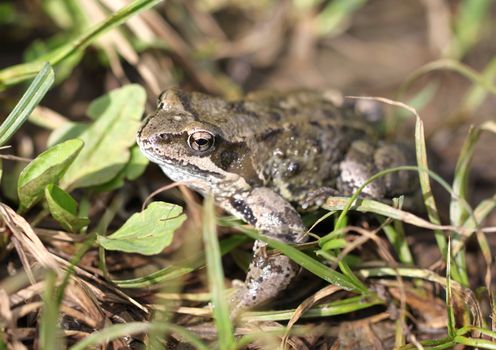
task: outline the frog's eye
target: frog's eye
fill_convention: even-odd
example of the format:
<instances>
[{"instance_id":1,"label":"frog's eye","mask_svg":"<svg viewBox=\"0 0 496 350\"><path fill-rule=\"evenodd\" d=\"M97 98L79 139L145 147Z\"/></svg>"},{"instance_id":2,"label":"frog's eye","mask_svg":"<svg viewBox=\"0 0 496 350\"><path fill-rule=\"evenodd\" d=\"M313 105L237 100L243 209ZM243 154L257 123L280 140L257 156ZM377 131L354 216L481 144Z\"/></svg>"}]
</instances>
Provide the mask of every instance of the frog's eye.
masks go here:
<instances>
[{"instance_id":1,"label":"frog's eye","mask_svg":"<svg viewBox=\"0 0 496 350\"><path fill-rule=\"evenodd\" d=\"M196 151L204 152L210 149L214 144L215 138L213 134L209 132L204 130L199 130L201 131L196 131L189 135L188 140L188 144L190 148Z\"/></svg>"}]
</instances>

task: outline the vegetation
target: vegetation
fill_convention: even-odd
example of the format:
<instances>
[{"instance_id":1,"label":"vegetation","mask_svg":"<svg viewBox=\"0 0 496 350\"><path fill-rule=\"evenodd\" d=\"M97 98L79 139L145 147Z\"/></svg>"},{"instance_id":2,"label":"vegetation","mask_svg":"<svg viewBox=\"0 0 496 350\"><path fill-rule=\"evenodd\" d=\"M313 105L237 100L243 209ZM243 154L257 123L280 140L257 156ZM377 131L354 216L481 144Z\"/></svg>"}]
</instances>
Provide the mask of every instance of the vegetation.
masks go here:
<instances>
[{"instance_id":1,"label":"vegetation","mask_svg":"<svg viewBox=\"0 0 496 350\"><path fill-rule=\"evenodd\" d=\"M175 349L187 344L199 349L290 349L371 348L426 349L469 348L496 349L494 260L496 224L496 174L494 170L496 70L494 3L489 0L428 1L304 0L282 1L177 1L41 0L0 3L2 42L0 81L0 132L0 259L4 268L0 270L0 348L36 348L45 349L128 348ZM144 112L152 110L160 90L173 84L234 99L254 89L338 88L361 99L382 102L387 111L385 129L390 138L410 137L415 143L417 166L401 168L419 173L422 211L411 210L402 196L387 204L360 197L360 189L352 197L329 197L321 211L305 214L310 242L295 247L266 238L249 226L215 210L212 197L203 201L183 186L165 186L166 178L142 156L134 140ZM227 309L232 280L244 277L252 241L259 239L303 267L300 280L275 303L232 320ZM374 175L370 182L400 167Z\"/></svg>"}]
</instances>

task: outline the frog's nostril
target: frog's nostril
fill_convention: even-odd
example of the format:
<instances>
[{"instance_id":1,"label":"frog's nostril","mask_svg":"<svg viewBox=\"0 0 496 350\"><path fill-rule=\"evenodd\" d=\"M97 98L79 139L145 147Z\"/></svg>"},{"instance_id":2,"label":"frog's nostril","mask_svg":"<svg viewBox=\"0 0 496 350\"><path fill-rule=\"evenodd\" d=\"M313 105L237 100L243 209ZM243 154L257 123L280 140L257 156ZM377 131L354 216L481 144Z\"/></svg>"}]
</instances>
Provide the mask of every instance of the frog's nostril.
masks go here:
<instances>
[{"instance_id":1,"label":"frog's nostril","mask_svg":"<svg viewBox=\"0 0 496 350\"><path fill-rule=\"evenodd\" d=\"M170 138L169 137L167 133L161 133L156 135L157 139L161 141L166 141Z\"/></svg>"}]
</instances>

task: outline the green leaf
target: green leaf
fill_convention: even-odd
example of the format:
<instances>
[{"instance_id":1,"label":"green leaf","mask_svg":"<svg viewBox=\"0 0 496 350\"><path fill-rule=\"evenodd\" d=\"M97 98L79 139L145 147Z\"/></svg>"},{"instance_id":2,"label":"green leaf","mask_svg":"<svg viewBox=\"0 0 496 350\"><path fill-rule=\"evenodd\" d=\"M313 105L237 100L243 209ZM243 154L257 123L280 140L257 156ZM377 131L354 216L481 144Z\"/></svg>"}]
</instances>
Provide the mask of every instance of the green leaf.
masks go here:
<instances>
[{"instance_id":1,"label":"green leaf","mask_svg":"<svg viewBox=\"0 0 496 350\"><path fill-rule=\"evenodd\" d=\"M142 175L146 168L149 163L148 159L143 155L138 146L139 145L134 145L131 149L131 156L130 160L126 166L124 170L125 178L128 180L132 181L138 178Z\"/></svg>"},{"instance_id":2,"label":"green leaf","mask_svg":"<svg viewBox=\"0 0 496 350\"><path fill-rule=\"evenodd\" d=\"M79 137L85 142L85 146L62 180L63 187L76 188L102 185L114 179L127 165L131 156L130 148L134 145L136 133L139 127L144 108L145 94L143 87L136 85L127 85L127 86L114 90L92 102L88 110L88 114L94 121Z\"/></svg>"},{"instance_id":3,"label":"green leaf","mask_svg":"<svg viewBox=\"0 0 496 350\"><path fill-rule=\"evenodd\" d=\"M0 126L0 146L6 143L10 138L21 126L27 119L33 110L39 103L54 82L54 74L53 70L49 64L45 64L15 107L5 120Z\"/></svg>"},{"instance_id":4,"label":"green leaf","mask_svg":"<svg viewBox=\"0 0 496 350\"><path fill-rule=\"evenodd\" d=\"M182 212L182 207L173 204L162 202L153 202L143 211L132 215L121 228L109 236L98 236L98 243L108 250L115 250L146 255L152 255L160 253L163 249L171 243L173 235L176 229L180 227L187 217Z\"/></svg>"},{"instance_id":5,"label":"green leaf","mask_svg":"<svg viewBox=\"0 0 496 350\"><path fill-rule=\"evenodd\" d=\"M95 190L103 192L108 191L114 190L123 186L125 180L134 180L140 176L145 170L149 162L148 160L142 153L137 145L134 145L131 149L131 155L129 161L121 172L113 179L109 182L100 186L96 187Z\"/></svg>"},{"instance_id":6,"label":"green leaf","mask_svg":"<svg viewBox=\"0 0 496 350\"><path fill-rule=\"evenodd\" d=\"M77 214L77 202L66 192L59 187L53 184L50 184L45 187L45 196L49 210L54 219L58 221L66 230L73 232L78 232L84 227L88 225L90 221L87 217L79 217Z\"/></svg>"},{"instance_id":7,"label":"green leaf","mask_svg":"<svg viewBox=\"0 0 496 350\"><path fill-rule=\"evenodd\" d=\"M29 208L43 196L45 187L49 184L58 182L81 150L84 144L80 139L73 139L52 147L42 153L25 167L19 176L17 189L20 203L20 212Z\"/></svg>"},{"instance_id":8,"label":"green leaf","mask_svg":"<svg viewBox=\"0 0 496 350\"><path fill-rule=\"evenodd\" d=\"M69 121L56 128L50 135L47 142L48 146L52 146L72 138L80 138L81 134L87 130L90 125L86 123L74 122Z\"/></svg>"}]
</instances>

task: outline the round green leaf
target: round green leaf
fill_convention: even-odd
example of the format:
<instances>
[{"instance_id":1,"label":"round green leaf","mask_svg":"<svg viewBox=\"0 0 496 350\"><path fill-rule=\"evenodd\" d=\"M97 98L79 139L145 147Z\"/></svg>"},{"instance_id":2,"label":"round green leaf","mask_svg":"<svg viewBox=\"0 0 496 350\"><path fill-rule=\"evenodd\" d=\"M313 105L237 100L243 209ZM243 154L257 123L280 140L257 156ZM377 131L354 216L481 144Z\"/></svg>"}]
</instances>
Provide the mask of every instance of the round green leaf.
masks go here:
<instances>
[{"instance_id":1,"label":"round green leaf","mask_svg":"<svg viewBox=\"0 0 496 350\"><path fill-rule=\"evenodd\" d=\"M89 224L89 219L86 217L78 217L77 212L77 202L66 192L59 187L53 184L49 184L45 189L45 196L48 206L48 208L53 218L59 222L66 230L73 232L77 232Z\"/></svg>"},{"instance_id":2,"label":"round green leaf","mask_svg":"<svg viewBox=\"0 0 496 350\"><path fill-rule=\"evenodd\" d=\"M85 142L85 146L62 180L62 188L76 188L97 186L107 183L117 177L130 161L131 155L130 149L135 143L135 136L140 126L146 98L145 90L140 85L127 85L100 97L92 102L88 109L88 114L94 121L78 137Z\"/></svg>"},{"instance_id":3,"label":"round green leaf","mask_svg":"<svg viewBox=\"0 0 496 350\"><path fill-rule=\"evenodd\" d=\"M132 215L120 229L108 236L98 236L98 243L106 249L135 253L146 255L152 255L160 253L163 249L171 243L173 234L182 224L186 218L181 207L173 204L162 202L153 202L143 211Z\"/></svg>"},{"instance_id":4,"label":"round green leaf","mask_svg":"<svg viewBox=\"0 0 496 350\"><path fill-rule=\"evenodd\" d=\"M52 147L43 152L25 167L19 176L18 183L18 193L20 204L20 210L23 211L29 208L42 197L46 186L51 183L57 183L64 174L70 165L81 150L84 144L80 139L72 139Z\"/></svg>"}]
</instances>

